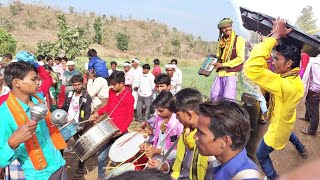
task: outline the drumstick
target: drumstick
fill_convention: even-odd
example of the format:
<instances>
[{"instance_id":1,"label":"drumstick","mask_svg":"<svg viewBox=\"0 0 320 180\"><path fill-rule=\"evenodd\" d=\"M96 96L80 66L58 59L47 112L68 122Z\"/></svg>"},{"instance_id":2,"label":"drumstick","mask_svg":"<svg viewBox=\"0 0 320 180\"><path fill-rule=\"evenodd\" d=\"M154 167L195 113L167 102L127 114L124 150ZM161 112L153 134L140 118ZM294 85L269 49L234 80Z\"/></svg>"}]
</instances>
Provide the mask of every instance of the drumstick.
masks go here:
<instances>
[{"instance_id":1,"label":"drumstick","mask_svg":"<svg viewBox=\"0 0 320 180\"><path fill-rule=\"evenodd\" d=\"M85 120L78 123L79 125L90 121L90 119L86 120ZM107 118L109 120L113 118Z\"/></svg>"},{"instance_id":2,"label":"drumstick","mask_svg":"<svg viewBox=\"0 0 320 180\"><path fill-rule=\"evenodd\" d=\"M140 133L138 130L136 133L135 133L130 137L117 145L119 146L117 147L121 147L122 146L129 141L134 137Z\"/></svg>"},{"instance_id":3,"label":"drumstick","mask_svg":"<svg viewBox=\"0 0 320 180\"><path fill-rule=\"evenodd\" d=\"M144 163L142 164L138 164L134 166L144 166L148 164L149 163Z\"/></svg>"}]
</instances>

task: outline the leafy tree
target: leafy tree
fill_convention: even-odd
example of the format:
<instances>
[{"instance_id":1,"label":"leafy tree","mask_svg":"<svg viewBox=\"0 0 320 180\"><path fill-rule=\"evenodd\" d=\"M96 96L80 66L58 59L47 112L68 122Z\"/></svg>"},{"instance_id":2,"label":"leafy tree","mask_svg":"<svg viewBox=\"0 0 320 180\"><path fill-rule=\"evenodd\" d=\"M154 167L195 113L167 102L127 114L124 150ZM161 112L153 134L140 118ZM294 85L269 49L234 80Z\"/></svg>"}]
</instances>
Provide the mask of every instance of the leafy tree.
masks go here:
<instances>
[{"instance_id":1,"label":"leafy tree","mask_svg":"<svg viewBox=\"0 0 320 180\"><path fill-rule=\"evenodd\" d=\"M11 36L12 35L8 33L2 29L0 29L0 54L4 54L9 53L14 54L16 50L16 40Z\"/></svg>"},{"instance_id":2,"label":"leafy tree","mask_svg":"<svg viewBox=\"0 0 320 180\"><path fill-rule=\"evenodd\" d=\"M98 44L102 44L102 21L101 17L97 17L99 18L96 18L94 24L93 24L95 32L94 41L94 42Z\"/></svg>"},{"instance_id":3,"label":"leafy tree","mask_svg":"<svg viewBox=\"0 0 320 180\"><path fill-rule=\"evenodd\" d=\"M312 6L307 6L302 9L300 15L297 19L295 25L301 29L305 31L307 31L316 30L317 28L316 24L317 20L314 16L314 15L313 11Z\"/></svg>"},{"instance_id":4,"label":"leafy tree","mask_svg":"<svg viewBox=\"0 0 320 180\"><path fill-rule=\"evenodd\" d=\"M116 36L117 43L117 47L118 49L123 51L128 50L129 42L129 37L130 39L129 35L122 33L118 32Z\"/></svg>"},{"instance_id":5,"label":"leafy tree","mask_svg":"<svg viewBox=\"0 0 320 180\"><path fill-rule=\"evenodd\" d=\"M82 50L88 48L90 43L90 41L84 38L85 32L86 31L82 28L78 28L78 27L74 29L70 28L67 23L64 15L60 14L59 16L58 14L58 40L57 45L58 47L66 52L66 57L70 59L74 59L76 55L79 55Z\"/></svg>"},{"instance_id":6,"label":"leafy tree","mask_svg":"<svg viewBox=\"0 0 320 180\"><path fill-rule=\"evenodd\" d=\"M58 49L60 48L56 46L58 45L52 42L46 41L41 41L37 43L37 49L36 47L37 54L41 54L45 56L49 56L48 55L52 57L56 57L58 54Z\"/></svg>"}]
</instances>

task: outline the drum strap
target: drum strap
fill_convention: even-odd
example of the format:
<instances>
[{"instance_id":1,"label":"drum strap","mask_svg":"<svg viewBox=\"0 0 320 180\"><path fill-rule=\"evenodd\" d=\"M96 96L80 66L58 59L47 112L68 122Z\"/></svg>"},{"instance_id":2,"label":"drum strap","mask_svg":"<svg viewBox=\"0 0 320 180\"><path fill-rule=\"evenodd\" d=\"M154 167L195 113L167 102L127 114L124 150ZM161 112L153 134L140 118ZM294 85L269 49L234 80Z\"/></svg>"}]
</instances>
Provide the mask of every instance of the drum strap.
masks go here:
<instances>
[{"instance_id":1,"label":"drum strap","mask_svg":"<svg viewBox=\"0 0 320 180\"><path fill-rule=\"evenodd\" d=\"M161 160L157 167L157 170L160 170L161 166L165 161L168 157L173 149L176 147L179 139L179 137L178 137L169 149Z\"/></svg>"},{"instance_id":2,"label":"drum strap","mask_svg":"<svg viewBox=\"0 0 320 180\"><path fill-rule=\"evenodd\" d=\"M123 95L117 104L111 112L110 111L109 117L111 117L111 115L118 106L123 99L126 95L128 92L128 91L127 89L124 95Z\"/></svg>"}]
</instances>

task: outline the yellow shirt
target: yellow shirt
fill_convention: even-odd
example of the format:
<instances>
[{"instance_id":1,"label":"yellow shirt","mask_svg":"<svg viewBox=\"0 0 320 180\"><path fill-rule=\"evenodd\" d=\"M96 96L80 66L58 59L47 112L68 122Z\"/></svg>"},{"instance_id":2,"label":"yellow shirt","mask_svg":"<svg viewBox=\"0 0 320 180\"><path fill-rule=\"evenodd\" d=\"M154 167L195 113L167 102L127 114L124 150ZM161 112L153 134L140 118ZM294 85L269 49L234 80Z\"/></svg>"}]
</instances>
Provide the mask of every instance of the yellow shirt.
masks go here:
<instances>
[{"instance_id":1,"label":"yellow shirt","mask_svg":"<svg viewBox=\"0 0 320 180\"><path fill-rule=\"evenodd\" d=\"M245 55L245 41L243 37L239 36L238 35L236 45L236 49L237 57L233 59L226 62L222 63L223 67L228 67L233 68L243 63ZM218 71L217 75L221 77L229 76L233 76L236 75L236 72L226 72L222 67L222 69Z\"/></svg>"},{"instance_id":2,"label":"yellow shirt","mask_svg":"<svg viewBox=\"0 0 320 180\"><path fill-rule=\"evenodd\" d=\"M244 68L244 72L247 77L257 84L262 88L271 93L274 103L273 111L269 113L271 113L270 125L264 137L265 143L273 148L278 150L284 148L289 139L294 127L296 119L296 108L303 96L304 90L302 82L299 76L289 76L285 78L280 77L280 74L276 74L265 68L266 62L270 55L273 47L276 45L276 39L272 38L265 38L264 41L256 45L253 49L250 56L249 60L245 63Z\"/></svg>"}]
</instances>

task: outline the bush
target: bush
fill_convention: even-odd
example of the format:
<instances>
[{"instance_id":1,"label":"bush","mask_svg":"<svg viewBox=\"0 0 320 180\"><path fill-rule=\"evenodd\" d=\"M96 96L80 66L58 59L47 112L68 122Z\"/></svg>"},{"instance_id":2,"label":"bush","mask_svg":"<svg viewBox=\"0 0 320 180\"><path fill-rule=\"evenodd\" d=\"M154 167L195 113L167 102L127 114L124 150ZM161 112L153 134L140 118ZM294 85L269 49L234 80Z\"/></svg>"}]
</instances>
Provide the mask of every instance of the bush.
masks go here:
<instances>
[{"instance_id":1,"label":"bush","mask_svg":"<svg viewBox=\"0 0 320 180\"><path fill-rule=\"evenodd\" d=\"M7 53L14 54L16 50L16 40L10 35L12 34L10 34L5 31L1 29L0 30L0 54L2 55Z\"/></svg>"},{"instance_id":2,"label":"bush","mask_svg":"<svg viewBox=\"0 0 320 180\"><path fill-rule=\"evenodd\" d=\"M122 33L118 32L116 36L117 44L117 48L122 51L128 50L129 42L129 35Z\"/></svg>"}]
</instances>

